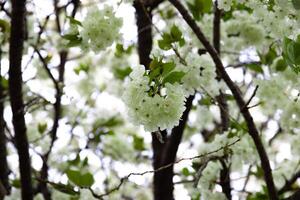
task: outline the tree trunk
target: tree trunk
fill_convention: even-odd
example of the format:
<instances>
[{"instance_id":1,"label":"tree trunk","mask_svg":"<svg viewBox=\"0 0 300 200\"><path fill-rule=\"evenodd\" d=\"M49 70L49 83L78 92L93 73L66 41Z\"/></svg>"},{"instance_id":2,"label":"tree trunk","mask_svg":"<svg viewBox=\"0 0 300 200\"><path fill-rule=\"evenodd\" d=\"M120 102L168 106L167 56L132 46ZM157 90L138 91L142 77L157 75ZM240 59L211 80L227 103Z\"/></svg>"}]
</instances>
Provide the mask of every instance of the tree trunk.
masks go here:
<instances>
[{"instance_id":1,"label":"tree trunk","mask_svg":"<svg viewBox=\"0 0 300 200\"><path fill-rule=\"evenodd\" d=\"M28 147L29 147L26 132L26 127L24 115L24 106L22 92L22 83L23 85L22 76L22 57L24 38L25 30L24 32L25 22L25 8L26 0L12 0L11 32L10 35L9 58L9 90L10 100L13 116L13 123L15 135L14 134L15 143L17 150L19 158L19 163L21 183L21 191L23 200L33 200L33 193L31 175L31 168L29 152Z\"/></svg>"}]
</instances>

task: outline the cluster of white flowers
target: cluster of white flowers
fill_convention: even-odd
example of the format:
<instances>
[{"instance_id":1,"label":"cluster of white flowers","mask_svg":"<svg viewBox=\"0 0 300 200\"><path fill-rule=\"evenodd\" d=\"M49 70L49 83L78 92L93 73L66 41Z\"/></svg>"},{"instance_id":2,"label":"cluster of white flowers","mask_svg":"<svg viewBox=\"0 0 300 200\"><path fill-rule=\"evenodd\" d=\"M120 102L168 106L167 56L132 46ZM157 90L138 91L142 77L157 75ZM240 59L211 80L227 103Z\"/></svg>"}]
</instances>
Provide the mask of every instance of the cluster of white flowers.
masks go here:
<instances>
[{"instance_id":1,"label":"cluster of white flowers","mask_svg":"<svg viewBox=\"0 0 300 200\"><path fill-rule=\"evenodd\" d=\"M130 75L131 80L129 82L124 93L123 98L128 108L128 113L131 120L134 124L139 125L144 125L145 131L154 131L168 129L172 128L178 124L181 116L185 108L184 104L185 100L185 96L182 87L178 84L171 84L167 83L163 89L161 89L161 94L155 94L154 96L150 96L148 92L150 88L149 83L149 78L146 76L144 76L145 72L145 68L143 66L135 67Z\"/></svg>"},{"instance_id":2,"label":"cluster of white flowers","mask_svg":"<svg viewBox=\"0 0 300 200\"><path fill-rule=\"evenodd\" d=\"M227 199L224 193L214 191L212 188L214 188L214 186L219 177L221 166L220 162L216 161L217 162L209 162L206 167L203 171L201 177L199 181L199 190L202 198L200 199L219 200L225 200Z\"/></svg>"},{"instance_id":3,"label":"cluster of white flowers","mask_svg":"<svg viewBox=\"0 0 300 200\"><path fill-rule=\"evenodd\" d=\"M80 31L80 35L82 38L82 42L83 48L91 48L95 52L106 49L108 46L112 45L113 42L120 37L119 31L122 24L122 19L116 17L113 11L113 7L105 6L101 11L96 7L91 8L88 12L85 18L82 23L82 31Z\"/></svg>"},{"instance_id":4,"label":"cluster of white flowers","mask_svg":"<svg viewBox=\"0 0 300 200\"><path fill-rule=\"evenodd\" d=\"M178 70L184 71L186 73L182 80L183 82L183 88L185 89L187 97L188 96L194 94L195 90L200 91L204 93L208 93L213 96L219 94L219 90L222 89L226 88L225 84L223 81L219 81L216 79L217 77L213 61L212 60L208 54L207 54L200 56L197 54L190 53L186 58L187 65L184 65L178 62L176 66Z\"/></svg>"},{"instance_id":5,"label":"cluster of white flowers","mask_svg":"<svg viewBox=\"0 0 300 200\"><path fill-rule=\"evenodd\" d=\"M299 96L298 98L300 82L298 77L293 71L289 70L285 70L284 72L278 73L274 73L269 80L254 80L259 85L258 96L261 102L262 112L268 115L274 115L278 111L280 111L280 126L285 130L291 130L295 128L299 127L300 107Z\"/></svg>"},{"instance_id":6,"label":"cluster of white flowers","mask_svg":"<svg viewBox=\"0 0 300 200\"><path fill-rule=\"evenodd\" d=\"M219 9L223 9L225 11L229 11L231 9L231 5L233 1L234 0L218 0L218 7Z\"/></svg>"}]
</instances>

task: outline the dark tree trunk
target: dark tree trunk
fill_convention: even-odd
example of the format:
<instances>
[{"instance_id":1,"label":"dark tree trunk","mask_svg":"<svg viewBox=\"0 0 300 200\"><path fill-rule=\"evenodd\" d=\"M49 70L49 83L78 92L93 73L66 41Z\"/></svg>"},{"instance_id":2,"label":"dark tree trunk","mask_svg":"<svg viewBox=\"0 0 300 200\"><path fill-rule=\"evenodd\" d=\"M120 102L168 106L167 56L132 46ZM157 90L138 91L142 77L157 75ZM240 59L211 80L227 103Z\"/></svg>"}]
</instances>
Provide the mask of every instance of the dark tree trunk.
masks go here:
<instances>
[{"instance_id":1,"label":"dark tree trunk","mask_svg":"<svg viewBox=\"0 0 300 200\"><path fill-rule=\"evenodd\" d=\"M25 30L24 32L25 22L25 8L26 0L12 0L11 32L10 35L9 58L9 92L11 105L13 116L13 123L15 135L14 134L15 143L17 150L19 158L19 163L21 183L22 199L25 200L33 200L33 193L31 175L31 168L29 152L28 147L29 147L26 132L26 126L24 116L24 107L22 89L22 57L24 38Z\"/></svg>"}]
</instances>

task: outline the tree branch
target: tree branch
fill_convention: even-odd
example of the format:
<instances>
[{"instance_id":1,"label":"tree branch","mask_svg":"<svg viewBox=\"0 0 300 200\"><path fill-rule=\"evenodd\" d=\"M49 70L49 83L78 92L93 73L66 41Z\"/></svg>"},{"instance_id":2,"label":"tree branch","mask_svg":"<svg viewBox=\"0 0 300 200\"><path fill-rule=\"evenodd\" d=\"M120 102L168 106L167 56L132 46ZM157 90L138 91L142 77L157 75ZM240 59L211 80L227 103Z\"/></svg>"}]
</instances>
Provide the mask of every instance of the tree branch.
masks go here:
<instances>
[{"instance_id":1,"label":"tree branch","mask_svg":"<svg viewBox=\"0 0 300 200\"><path fill-rule=\"evenodd\" d=\"M90 188L89 188L95 198L99 199L103 199L104 197L109 195L114 192L119 190L124 183L132 176L142 176L146 174L153 173L157 173L161 171L163 171L169 168L173 168L174 165L179 163L183 161L191 161L197 159L203 158L209 156L210 156L226 148L228 148L234 145L240 141L240 139L238 139L230 143L225 145L217 149L204 154L197 155L197 156L183 158L173 161L175 162L169 163L158 168L153 170L150 170L142 172L134 172L130 173L122 178L120 180L119 184L116 185L116 186L109 190L105 193L101 194L97 194Z\"/></svg>"},{"instance_id":2,"label":"tree branch","mask_svg":"<svg viewBox=\"0 0 300 200\"><path fill-rule=\"evenodd\" d=\"M4 111L4 102L5 96L4 89L2 85L2 77L1 73L2 69L1 63L2 55L2 50L0 46L0 164L0 182L2 182L2 184L7 194L9 194L11 189L10 186L8 176L10 172L7 161L7 151L6 147L7 141L5 134L5 130Z\"/></svg>"},{"instance_id":3,"label":"tree branch","mask_svg":"<svg viewBox=\"0 0 300 200\"><path fill-rule=\"evenodd\" d=\"M68 51L63 51L59 52L60 62L58 66L58 81L54 78L44 59L37 49L35 49L39 57L42 62L44 67L53 83L55 87L56 91L54 107L53 125L50 131L51 142L48 150L45 154L41 156L43 161L42 170L41 168L40 177L43 181L48 179L48 168L49 170L48 162L49 156L51 153L55 142L57 138L57 132L59 125L59 121L61 118L62 109L61 100L63 94L64 76L65 69L65 65L67 61ZM51 200L51 194L48 188L46 183L40 182L38 186L37 191L42 193L45 200ZM58 7L58 1L54 0L54 4L56 17L57 30L60 34L61 30L61 25L59 20L60 10ZM72 12L72 17L74 17L79 6L79 0L71 0L74 6Z\"/></svg>"},{"instance_id":4,"label":"tree branch","mask_svg":"<svg viewBox=\"0 0 300 200\"><path fill-rule=\"evenodd\" d=\"M268 191L269 198L273 200L278 200L278 195L274 184L271 167L270 166L269 159L261 140L258 131L251 115L248 109L243 109L246 104L243 98L239 89L231 79L227 73L220 58L219 57L216 49L212 46L194 20L182 4L177 0L169 0L173 5L180 13L184 19L193 31L199 40L204 46L208 53L209 53L215 64L217 69L221 75L222 78L225 82L231 91L240 110L246 122L248 129L250 135L254 141L257 150L261 161L262 168L264 172L264 176Z\"/></svg>"},{"instance_id":5,"label":"tree branch","mask_svg":"<svg viewBox=\"0 0 300 200\"><path fill-rule=\"evenodd\" d=\"M218 7L218 1L215 1L214 5L214 9L213 30L213 43L214 47L218 53L219 55L220 53L221 31L221 22L222 12ZM216 98L220 111L221 123L222 129L222 133L223 133L228 130L229 126L230 119L229 116L229 111L227 102L225 94L220 89L220 93ZM231 190L230 169L230 167L222 160L220 160L220 161L222 165L222 169L220 172L220 184L222 188L223 193L225 194L228 200L232 200ZM217 69L216 68L217 77L217 81L221 81L221 75Z\"/></svg>"},{"instance_id":6,"label":"tree branch","mask_svg":"<svg viewBox=\"0 0 300 200\"><path fill-rule=\"evenodd\" d=\"M286 182L282 188L278 190L278 194L280 195L292 189L292 185L296 182L299 177L300 179L300 171L299 171L295 173L290 179L286 180Z\"/></svg>"},{"instance_id":7,"label":"tree branch","mask_svg":"<svg viewBox=\"0 0 300 200\"><path fill-rule=\"evenodd\" d=\"M289 197L283 200L299 200L300 198L300 189L298 190L294 193L294 194Z\"/></svg>"},{"instance_id":8,"label":"tree branch","mask_svg":"<svg viewBox=\"0 0 300 200\"><path fill-rule=\"evenodd\" d=\"M13 123L15 134L14 138L19 157L19 164L21 180L21 184L22 200L33 200L33 193L31 177L31 168L29 152L28 147L28 142L26 132L26 127L24 115L24 107L22 91L22 72L21 68L22 64L22 55L25 30L24 32L25 22L25 9L26 0L12 0L12 6L11 29L10 37L9 56L9 90L12 113L13 113Z\"/></svg>"}]
</instances>

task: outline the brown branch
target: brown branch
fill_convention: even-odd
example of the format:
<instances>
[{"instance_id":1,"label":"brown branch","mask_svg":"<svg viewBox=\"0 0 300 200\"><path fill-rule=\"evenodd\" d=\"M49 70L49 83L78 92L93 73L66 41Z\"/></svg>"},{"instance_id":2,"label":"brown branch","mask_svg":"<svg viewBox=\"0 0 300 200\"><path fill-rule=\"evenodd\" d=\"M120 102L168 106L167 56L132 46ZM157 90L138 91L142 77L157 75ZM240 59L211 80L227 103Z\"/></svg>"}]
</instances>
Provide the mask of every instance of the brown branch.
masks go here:
<instances>
[{"instance_id":1,"label":"brown branch","mask_svg":"<svg viewBox=\"0 0 300 200\"><path fill-rule=\"evenodd\" d=\"M51 72L45 59L41 54L39 50L36 48L34 48L35 52L37 53L39 58L42 63L43 66L47 73L49 77L52 81L54 85L56 90L58 91L59 89L59 84L57 80L56 80Z\"/></svg>"},{"instance_id":2,"label":"brown branch","mask_svg":"<svg viewBox=\"0 0 300 200\"><path fill-rule=\"evenodd\" d=\"M255 96L259 87L258 85L257 85L254 90L251 96L248 101L247 101L245 105L242 109L243 110L244 109L248 109L249 107L248 106L251 102L252 100Z\"/></svg>"},{"instance_id":3,"label":"brown branch","mask_svg":"<svg viewBox=\"0 0 300 200\"><path fill-rule=\"evenodd\" d=\"M48 150L45 154L41 156L43 163L42 168L40 173L40 177L43 181L48 179L48 168L49 170L48 162L49 156L51 153L55 142L57 138L57 132L59 125L59 121L61 118L62 110L61 99L63 94L64 76L65 69L65 65L67 61L68 51L63 51L59 52L60 62L58 66L58 79L56 80L53 76L44 59L37 49L35 50L38 54L41 61L42 61L43 65L54 85L56 90L54 108L53 124L51 129L49 133L50 133L51 141L50 146ZM38 186L37 191L42 193L45 200L51 200L51 194L48 188L46 183L40 182ZM58 7L58 0L54 0L54 4L56 19L57 31L61 34L61 25L59 20L60 10ZM79 0L71 0L74 6L72 12L72 17L74 17L79 6Z\"/></svg>"},{"instance_id":4,"label":"brown branch","mask_svg":"<svg viewBox=\"0 0 300 200\"><path fill-rule=\"evenodd\" d=\"M12 0L12 6L11 29L10 37L9 56L9 90L12 113L13 113L13 123L15 134L14 138L17 150L19 157L19 164L21 181L21 185L22 199L27 200L33 200L33 193L31 175L31 168L29 152L28 147L28 142L26 132L26 127L24 115L24 107L22 89L22 73L21 69L22 63L22 56L24 39L25 29L25 9L26 0Z\"/></svg>"},{"instance_id":5,"label":"brown branch","mask_svg":"<svg viewBox=\"0 0 300 200\"><path fill-rule=\"evenodd\" d=\"M296 172L290 179L286 180L286 181L284 185L281 189L278 190L278 194L280 195L292 189L292 185L296 182L299 177L300 179L300 171Z\"/></svg>"},{"instance_id":6,"label":"brown branch","mask_svg":"<svg viewBox=\"0 0 300 200\"><path fill-rule=\"evenodd\" d=\"M218 7L218 1L215 1L214 5L214 9L213 30L213 43L214 47L218 53L219 55L220 53L221 31L221 24L222 12ZM226 95L224 94L222 90L220 90L220 94L216 97L220 110L221 123L222 129L222 133L223 133L228 130L230 121L228 104L226 99ZM222 188L222 192L224 193L228 200L232 200L231 190L230 169L230 167L222 160L220 160L221 164L222 164L222 168L220 172L220 184ZM217 69L216 68L217 77L217 81L221 81L221 75Z\"/></svg>"},{"instance_id":7,"label":"brown branch","mask_svg":"<svg viewBox=\"0 0 300 200\"><path fill-rule=\"evenodd\" d=\"M274 183L271 169L268 156L259 135L258 131L251 115L248 109L243 109L246 104L243 98L239 89L231 79L227 73L219 56L216 50L210 43L205 36L200 28L195 21L191 16L183 5L177 0L169 0L173 5L180 13L186 22L209 53L215 64L217 69L221 75L222 78L225 82L231 91L240 110L246 122L248 129L250 135L254 141L257 150L261 161L262 168L264 172L264 176L268 191L269 198L273 200L278 200L278 195Z\"/></svg>"},{"instance_id":8,"label":"brown branch","mask_svg":"<svg viewBox=\"0 0 300 200\"><path fill-rule=\"evenodd\" d=\"M132 176L142 176L146 174L155 173L162 171L163 171L169 168L173 168L174 165L179 163L183 161L189 161L201 158L212 155L226 148L230 147L234 145L240 141L240 139L238 139L234 141L233 142L218 148L219 149L214 150L204 154L196 155L198 156L189 157L178 159L178 160L168 164L162 166L154 170L150 170L139 173L135 172L130 173L122 178L120 180L119 184L108 191L106 193L98 195L94 192L92 192L92 193L95 198L102 199L106 196L107 196L114 192L119 190L124 183Z\"/></svg>"},{"instance_id":9,"label":"brown branch","mask_svg":"<svg viewBox=\"0 0 300 200\"><path fill-rule=\"evenodd\" d=\"M235 68L244 67L244 66L253 64L258 65L262 63L259 61L251 61L249 62L243 62L232 65L229 65L225 67L228 68Z\"/></svg>"},{"instance_id":10,"label":"brown branch","mask_svg":"<svg viewBox=\"0 0 300 200\"><path fill-rule=\"evenodd\" d=\"M5 93L4 89L5 90L2 85L2 78L3 78L1 74L2 68L1 64L2 54L2 50L0 46L0 164L0 182L2 182L2 184L5 190L6 190L6 194L9 194L10 192L11 186L10 188L9 180L8 176L10 172L7 161L7 148L6 150L7 139L5 135L5 128L4 111Z\"/></svg>"},{"instance_id":11,"label":"brown branch","mask_svg":"<svg viewBox=\"0 0 300 200\"><path fill-rule=\"evenodd\" d=\"M285 200L299 200L300 198L300 189L298 190L294 193L294 194L289 197L284 199Z\"/></svg>"}]
</instances>

